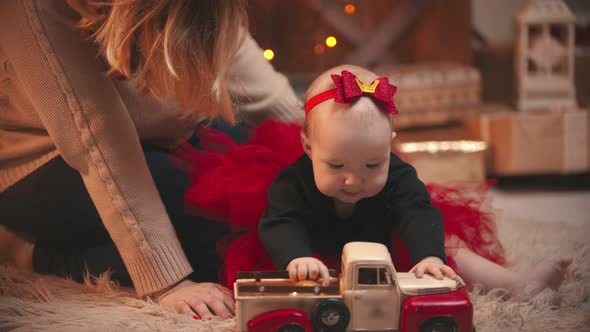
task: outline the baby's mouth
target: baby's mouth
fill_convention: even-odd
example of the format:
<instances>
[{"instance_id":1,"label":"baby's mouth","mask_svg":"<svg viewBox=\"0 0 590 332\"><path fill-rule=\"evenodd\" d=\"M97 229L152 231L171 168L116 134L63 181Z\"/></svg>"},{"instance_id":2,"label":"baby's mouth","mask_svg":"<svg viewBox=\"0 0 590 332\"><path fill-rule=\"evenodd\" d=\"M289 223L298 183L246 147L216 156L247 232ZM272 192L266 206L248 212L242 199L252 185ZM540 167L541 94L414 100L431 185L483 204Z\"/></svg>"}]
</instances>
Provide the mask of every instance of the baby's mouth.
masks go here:
<instances>
[{"instance_id":1,"label":"baby's mouth","mask_svg":"<svg viewBox=\"0 0 590 332\"><path fill-rule=\"evenodd\" d=\"M340 191L346 196L355 196L359 194L359 192L358 191L354 191L344 190L344 189Z\"/></svg>"}]
</instances>

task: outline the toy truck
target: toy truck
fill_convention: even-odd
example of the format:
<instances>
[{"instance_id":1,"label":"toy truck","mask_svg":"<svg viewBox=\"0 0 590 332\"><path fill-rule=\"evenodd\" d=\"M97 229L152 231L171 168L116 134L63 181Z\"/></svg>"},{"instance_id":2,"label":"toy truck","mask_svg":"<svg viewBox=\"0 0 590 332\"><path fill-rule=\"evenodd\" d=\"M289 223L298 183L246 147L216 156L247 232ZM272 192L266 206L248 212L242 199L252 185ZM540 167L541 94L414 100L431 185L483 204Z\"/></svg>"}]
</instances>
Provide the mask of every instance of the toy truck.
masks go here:
<instances>
[{"instance_id":1,"label":"toy truck","mask_svg":"<svg viewBox=\"0 0 590 332\"><path fill-rule=\"evenodd\" d=\"M287 271L278 271L240 272L234 286L237 314L236 318L239 331L258 332L313 332L376 331L441 331L472 332L473 308L464 286L461 282L447 278L438 280L428 274L419 279L412 273L396 273L388 249L382 244L363 242L350 242L344 246L342 256L341 276L335 277L332 269L329 286L323 286L318 282L309 280L294 282L289 279Z\"/></svg>"}]
</instances>

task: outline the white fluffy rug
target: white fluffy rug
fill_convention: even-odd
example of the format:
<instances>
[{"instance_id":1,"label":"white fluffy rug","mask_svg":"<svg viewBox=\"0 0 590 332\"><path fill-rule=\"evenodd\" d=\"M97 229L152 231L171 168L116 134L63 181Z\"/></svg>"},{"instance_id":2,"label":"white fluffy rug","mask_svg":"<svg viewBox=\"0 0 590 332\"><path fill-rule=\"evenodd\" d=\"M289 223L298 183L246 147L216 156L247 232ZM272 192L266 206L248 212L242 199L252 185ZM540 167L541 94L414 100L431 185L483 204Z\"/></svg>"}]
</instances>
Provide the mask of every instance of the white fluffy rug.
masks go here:
<instances>
[{"instance_id":1,"label":"white fluffy rug","mask_svg":"<svg viewBox=\"0 0 590 332\"><path fill-rule=\"evenodd\" d=\"M194 331L235 331L234 320L199 321L167 311L155 304L135 298L129 290L119 288L104 277L86 285L82 285L63 279L19 272L0 266L0 331ZM486 295L471 294L475 309L475 325L478 331L590 331L590 227L582 225L533 223L508 219L500 224L500 236L506 247L513 269L523 269L548 256L563 254L572 254L575 260L559 292L547 290L531 299L518 299L502 300L503 290L495 290Z\"/></svg>"}]
</instances>

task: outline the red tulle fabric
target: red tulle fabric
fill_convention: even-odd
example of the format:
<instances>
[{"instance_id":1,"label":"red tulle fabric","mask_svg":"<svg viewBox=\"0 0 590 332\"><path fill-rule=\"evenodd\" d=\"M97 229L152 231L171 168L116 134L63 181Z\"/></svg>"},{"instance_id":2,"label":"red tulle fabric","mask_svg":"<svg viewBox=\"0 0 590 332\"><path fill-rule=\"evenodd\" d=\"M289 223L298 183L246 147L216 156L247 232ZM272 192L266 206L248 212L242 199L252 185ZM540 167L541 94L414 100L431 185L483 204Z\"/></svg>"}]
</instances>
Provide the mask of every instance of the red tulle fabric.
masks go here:
<instances>
[{"instance_id":1,"label":"red tulle fabric","mask_svg":"<svg viewBox=\"0 0 590 332\"><path fill-rule=\"evenodd\" d=\"M197 150L186 144L179 150L178 157L186 165L192 183L185 197L187 210L192 213L226 223L231 227L230 236L218 242L218 250L224 261L224 268L219 281L231 287L238 271L266 270L275 269L270 258L257 236L257 225L267 205L267 191L275 177L285 168L296 161L303 153L300 141L300 126L272 121L267 121L256 128L248 141L243 144L236 144L223 133L207 128L201 128L198 134L201 141L202 150ZM499 264L504 264L504 250L497 238L495 224L486 196L490 183L471 185L469 191L435 185L427 185L432 197L432 203L441 210L445 223L445 247L450 266L459 270L453 259L458 247L466 247L478 254ZM397 271L407 271L412 267L408 253L398 234L393 233L392 257ZM330 268L339 269L340 257L328 257L315 253Z\"/></svg>"}]
</instances>

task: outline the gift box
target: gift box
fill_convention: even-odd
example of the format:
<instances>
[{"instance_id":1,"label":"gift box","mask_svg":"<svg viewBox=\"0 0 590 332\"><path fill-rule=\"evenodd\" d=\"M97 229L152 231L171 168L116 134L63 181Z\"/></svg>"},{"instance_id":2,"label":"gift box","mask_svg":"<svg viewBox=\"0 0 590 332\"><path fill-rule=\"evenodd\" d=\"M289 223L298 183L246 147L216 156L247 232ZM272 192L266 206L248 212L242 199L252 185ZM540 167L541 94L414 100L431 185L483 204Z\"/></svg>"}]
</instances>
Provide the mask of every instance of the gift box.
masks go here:
<instances>
[{"instance_id":1,"label":"gift box","mask_svg":"<svg viewBox=\"0 0 590 332\"><path fill-rule=\"evenodd\" d=\"M491 164L490 171L495 174L508 176L517 175L556 174L583 173L590 170L590 119L589 112L585 110L571 110L569 111L550 111L528 112L503 111L481 114L477 120L471 121L468 126L476 137L486 142L490 148L491 154Z\"/></svg>"},{"instance_id":2,"label":"gift box","mask_svg":"<svg viewBox=\"0 0 590 332\"><path fill-rule=\"evenodd\" d=\"M486 179L485 159L486 143L482 141L475 141L459 140L457 141L434 141L412 142L399 143L398 148L405 160L415 167L419 178L425 183L451 184L455 183L474 182L480 182Z\"/></svg>"},{"instance_id":3,"label":"gift box","mask_svg":"<svg viewBox=\"0 0 590 332\"><path fill-rule=\"evenodd\" d=\"M394 100L400 112L394 119L395 128L411 128L443 125L455 122L462 122L465 118L478 114L480 105L480 74L475 68L462 65L445 63L430 64L408 65L376 69L377 73L388 77L390 81L398 87Z\"/></svg>"},{"instance_id":4,"label":"gift box","mask_svg":"<svg viewBox=\"0 0 590 332\"><path fill-rule=\"evenodd\" d=\"M463 125L468 135L474 139L482 140L490 145L489 121L490 117L506 115L510 113L516 112L513 107L503 103L487 102L483 102L480 108L480 114L466 119Z\"/></svg>"}]
</instances>

